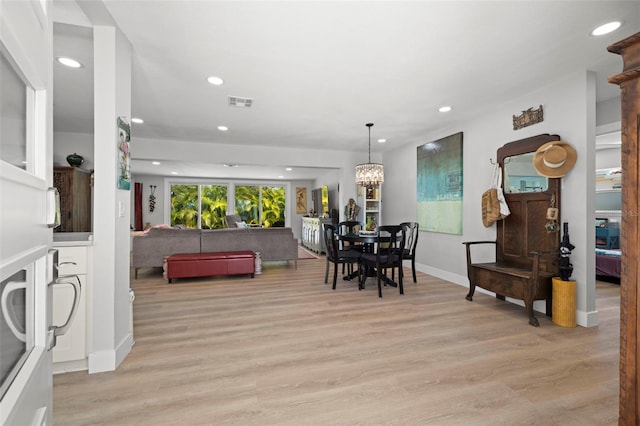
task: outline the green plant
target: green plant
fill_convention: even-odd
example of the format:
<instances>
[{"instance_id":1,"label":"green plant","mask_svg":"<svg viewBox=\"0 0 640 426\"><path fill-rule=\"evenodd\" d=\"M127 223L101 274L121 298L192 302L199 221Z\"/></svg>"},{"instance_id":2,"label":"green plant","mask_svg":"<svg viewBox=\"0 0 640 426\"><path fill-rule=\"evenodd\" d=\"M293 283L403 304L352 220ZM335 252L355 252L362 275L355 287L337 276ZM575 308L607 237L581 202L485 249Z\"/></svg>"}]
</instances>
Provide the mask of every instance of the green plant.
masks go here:
<instances>
[{"instance_id":1,"label":"green plant","mask_svg":"<svg viewBox=\"0 0 640 426\"><path fill-rule=\"evenodd\" d=\"M227 210L227 185L200 185L200 201L198 197L198 185L171 185L171 226L181 224L191 228L198 228L198 219L200 215L200 228L205 229L225 228L225 217ZM235 211L248 225L261 225L265 227L283 227L285 222L284 214L286 202L286 194L283 186L271 186L237 185L235 189ZM200 213L197 209L200 205Z\"/></svg>"},{"instance_id":2,"label":"green plant","mask_svg":"<svg viewBox=\"0 0 640 426\"><path fill-rule=\"evenodd\" d=\"M264 227L274 227L278 226L280 227L284 226L284 216L286 195L283 187L272 187L262 186L262 221Z\"/></svg>"},{"instance_id":3,"label":"green plant","mask_svg":"<svg viewBox=\"0 0 640 426\"><path fill-rule=\"evenodd\" d=\"M225 219L227 208L227 185L214 185L204 186L201 187L201 198L200 202L201 208L201 229L214 229L223 228L226 226Z\"/></svg>"},{"instance_id":4,"label":"green plant","mask_svg":"<svg viewBox=\"0 0 640 426\"><path fill-rule=\"evenodd\" d=\"M171 185L171 225L174 226L180 224L184 225L189 228L197 228L198 216L198 185Z\"/></svg>"}]
</instances>

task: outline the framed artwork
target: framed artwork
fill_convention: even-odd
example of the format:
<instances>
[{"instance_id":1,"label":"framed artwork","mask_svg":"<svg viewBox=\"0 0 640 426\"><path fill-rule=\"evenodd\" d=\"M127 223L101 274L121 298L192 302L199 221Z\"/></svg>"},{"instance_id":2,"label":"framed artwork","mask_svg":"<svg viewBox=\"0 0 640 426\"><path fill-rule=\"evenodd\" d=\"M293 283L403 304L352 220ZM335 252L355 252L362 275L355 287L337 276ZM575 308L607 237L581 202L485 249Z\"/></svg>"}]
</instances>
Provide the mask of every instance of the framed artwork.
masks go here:
<instances>
[{"instance_id":1,"label":"framed artwork","mask_svg":"<svg viewBox=\"0 0 640 426\"><path fill-rule=\"evenodd\" d=\"M307 213L307 187L296 187L296 214L303 214Z\"/></svg>"},{"instance_id":2,"label":"framed artwork","mask_svg":"<svg viewBox=\"0 0 640 426\"><path fill-rule=\"evenodd\" d=\"M429 142L417 147L417 220L419 224L420 230L460 235L462 234L463 184L463 133L460 132L433 142Z\"/></svg>"},{"instance_id":3,"label":"framed artwork","mask_svg":"<svg viewBox=\"0 0 640 426\"><path fill-rule=\"evenodd\" d=\"M117 188L119 189L130 190L131 183L130 162L130 126L124 117L118 117L117 122L118 134L117 143L118 149L117 151L118 155Z\"/></svg>"}]
</instances>

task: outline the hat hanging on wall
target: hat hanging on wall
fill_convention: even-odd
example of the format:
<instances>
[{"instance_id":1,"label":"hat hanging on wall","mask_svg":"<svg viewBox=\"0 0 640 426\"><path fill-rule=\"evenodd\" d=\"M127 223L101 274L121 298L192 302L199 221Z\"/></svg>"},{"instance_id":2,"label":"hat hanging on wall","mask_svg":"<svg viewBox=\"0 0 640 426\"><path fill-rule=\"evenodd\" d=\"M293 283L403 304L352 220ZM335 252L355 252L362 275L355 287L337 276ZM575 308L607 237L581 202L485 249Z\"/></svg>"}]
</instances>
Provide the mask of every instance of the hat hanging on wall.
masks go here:
<instances>
[{"instance_id":1,"label":"hat hanging on wall","mask_svg":"<svg viewBox=\"0 0 640 426\"><path fill-rule=\"evenodd\" d=\"M533 157L533 164L537 172L542 176L550 178L559 178L564 176L574 167L577 157L576 151L569 143L562 141L553 141L544 144L538 148Z\"/></svg>"}]
</instances>

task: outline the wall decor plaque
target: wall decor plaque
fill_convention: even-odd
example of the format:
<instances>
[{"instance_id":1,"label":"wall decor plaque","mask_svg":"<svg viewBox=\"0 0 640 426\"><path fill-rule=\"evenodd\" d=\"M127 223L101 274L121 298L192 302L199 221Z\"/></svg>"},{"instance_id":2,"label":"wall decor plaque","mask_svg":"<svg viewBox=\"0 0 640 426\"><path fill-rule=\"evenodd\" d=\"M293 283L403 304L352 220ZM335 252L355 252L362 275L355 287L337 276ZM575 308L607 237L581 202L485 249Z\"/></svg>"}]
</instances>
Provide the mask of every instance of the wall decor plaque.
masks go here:
<instances>
[{"instance_id":1,"label":"wall decor plaque","mask_svg":"<svg viewBox=\"0 0 640 426\"><path fill-rule=\"evenodd\" d=\"M533 107L527 109L517 116L513 114L513 129L514 131L537 123L542 122L544 118L543 113L543 106L541 105L536 109L534 111Z\"/></svg>"}]
</instances>

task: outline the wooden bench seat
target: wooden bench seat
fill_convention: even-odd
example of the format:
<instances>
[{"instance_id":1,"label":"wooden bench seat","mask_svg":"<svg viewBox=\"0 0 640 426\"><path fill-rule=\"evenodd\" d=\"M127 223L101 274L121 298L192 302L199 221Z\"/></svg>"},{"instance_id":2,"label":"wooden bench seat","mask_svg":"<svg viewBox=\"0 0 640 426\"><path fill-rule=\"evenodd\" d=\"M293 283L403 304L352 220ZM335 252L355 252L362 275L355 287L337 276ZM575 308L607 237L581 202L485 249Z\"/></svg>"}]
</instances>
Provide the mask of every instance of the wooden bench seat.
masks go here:
<instances>
[{"instance_id":1,"label":"wooden bench seat","mask_svg":"<svg viewBox=\"0 0 640 426\"><path fill-rule=\"evenodd\" d=\"M167 282L171 283L174 278L189 278L209 276L248 274L253 278L255 274L255 255L253 251L228 251L224 252L194 253L185 253L175 254L167 257L165 270Z\"/></svg>"},{"instance_id":2,"label":"wooden bench seat","mask_svg":"<svg viewBox=\"0 0 640 426\"><path fill-rule=\"evenodd\" d=\"M507 297L524 301L525 310L529 317L529 325L538 326L539 322L534 313L533 304L535 300L546 300L546 315L551 316L552 310L552 277L557 274L540 270L540 253L536 252L531 253L534 259L530 267L525 268L519 265L498 262L472 263L470 246L476 244L496 243L487 241L464 242L467 247L467 268L470 287L466 299L472 301L476 286L486 289L495 293L498 299L503 300Z\"/></svg>"}]
</instances>

